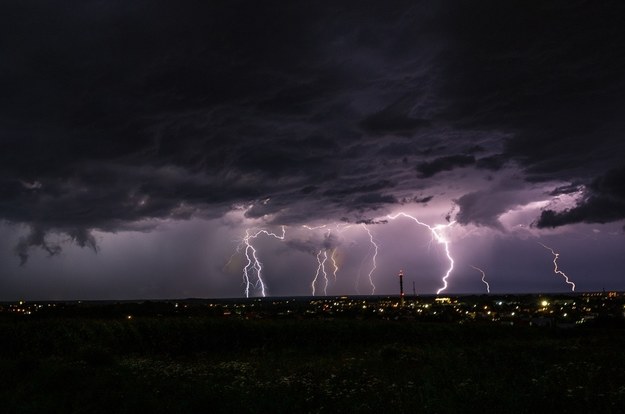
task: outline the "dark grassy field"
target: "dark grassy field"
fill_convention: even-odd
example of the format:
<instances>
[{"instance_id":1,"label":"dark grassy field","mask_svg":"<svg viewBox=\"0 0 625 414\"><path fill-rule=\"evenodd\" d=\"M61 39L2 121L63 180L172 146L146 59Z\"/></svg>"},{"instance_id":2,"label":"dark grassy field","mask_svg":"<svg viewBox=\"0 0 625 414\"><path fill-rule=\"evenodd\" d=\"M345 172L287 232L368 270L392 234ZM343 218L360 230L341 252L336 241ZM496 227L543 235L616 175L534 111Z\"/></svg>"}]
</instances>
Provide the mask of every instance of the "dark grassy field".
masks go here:
<instances>
[{"instance_id":1,"label":"dark grassy field","mask_svg":"<svg viewBox=\"0 0 625 414\"><path fill-rule=\"evenodd\" d=\"M29 320L0 319L1 412L30 413L56 412L73 413L150 412L165 413L364 412L457 413L476 412L499 413L591 413L621 413L625 411L625 330L618 327L593 327L564 330L489 325L427 324L410 321L359 320L242 320L201 317L155 318L112 320L78 318Z\"/></svg>"}]
</instances>

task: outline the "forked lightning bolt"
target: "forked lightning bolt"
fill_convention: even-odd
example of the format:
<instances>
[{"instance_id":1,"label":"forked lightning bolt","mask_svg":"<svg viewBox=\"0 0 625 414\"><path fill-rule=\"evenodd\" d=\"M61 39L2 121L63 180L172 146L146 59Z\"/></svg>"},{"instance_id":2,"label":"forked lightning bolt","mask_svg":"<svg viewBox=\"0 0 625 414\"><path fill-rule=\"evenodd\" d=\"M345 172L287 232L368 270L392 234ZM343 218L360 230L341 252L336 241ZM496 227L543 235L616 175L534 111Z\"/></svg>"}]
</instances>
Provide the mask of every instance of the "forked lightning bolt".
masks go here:
<instances>
[{"instance_id":1,"label":"forked lightning bolt","mask_svg":"<svg viewBox=\"0 0 625 414\"><path fill-rule=\"evenodd\" d=\"M559 257L559 253L557 253L551 248L540 242L537 242L541 245L546 249L550 250L554 257L553 264L554 262L554 273L559 274L564 277L565 280L567 284L571 285L571 291L575 291L575 287L576 287L575 283L569 280L568 276L563 272L558 269L557 260Z\"/></svg>"},{"instance_id":2,"label":"forked lightning bolt","mask_svg":"<svg viewBox=\"0 0 625 414\"><path fill-rule=\"evenodd\" d=\"M322 249L318 251L317 256L318 267L312 282L311 283L312 296L315 296L316 292L316 286L320 273L322 273L324 277L324 295L328 296L327 295L327 288L329 283L328 274L325 267L328 257L327 249ZM331 259L333 263L334 267L333 275L336 282L337 277L338 267L337 263L335 259L336 248L334 248L331 254ZM315 230L327 228L327 224L316 226L302 225L303 228L310 230ZM329 237L331 233L331 229L327 229L326 237ZM323 252L323 260L320 259Z\"/></svg>"},{"instance_id":3,"label":"forked lightning bolt","mask_svg":"<svg viewBox=\"0 0 625 414\"><path fill-rule=\"evenodd\" d=\"M327 273L325 269L325 264L327 260L327 251L322 249L318 252L317 256L318 266L315 276L311 284L312 291L312 295L315 296L316 290L315 286L319 277L320 273L323 273L324 279L324 295L327 295L328 280ZM323 252L323 260L320 258Z\"/></svg>"},{"instance_id":4,"label":"forked lightning bolt","mask_svg":"<svg viewBox=\"0 0 625 414\"><path fill-rule=\"evenodd\" d=\"M246 234L242 242L245 247L244 252L248 262L247 263L243 270L243 277L245 285L245 293L246 297L249 297L251 286L260 287L261 294L264 298L266 295L266 286L262 276L262 264L258 258L256 250L251 241L255 239L262 234L281 240L285 240L285 226L281 226L282 234L280 235L273 233L263 229L252 232L248 229L246 230ZM252 284L252 278L255 273L256 281Z\"/></svg>"},{"instance_id":5,"label":"forked lightning bolt","mask_svg":"<svg viewBox=\"0 0 625 414\"><path fill-rule=\"evenodd\" d=\"M449 246L449 241L444 238L440 231L453 225L456 221L453 221L445 225L440 224L433 227L427 224L422 222L413 216L402 212L394 215L388 215L387 218L394 220L400 216L411 219L418 224L429 229L433 237L439 244L443 244L445 252L450 264L448 269L442 278L443 286L435 292L439 294L448 288L447 280L454 268L454 261L450 253Z\"/></svg>"},{"instance_id":6,"label":"forked lightning bolt","mask_svg":"<svg viewBox=\"0 0 625 414\"><path fill-rule=\"evenodd\" d=\"M489 284L486 280L485 278L486 276L484 271L476 266L470 265L472 268L480 272L481 272L482 276L481 281L486 285L487 293L490 293L490 288Z\"/></svg>"}]
</instances>

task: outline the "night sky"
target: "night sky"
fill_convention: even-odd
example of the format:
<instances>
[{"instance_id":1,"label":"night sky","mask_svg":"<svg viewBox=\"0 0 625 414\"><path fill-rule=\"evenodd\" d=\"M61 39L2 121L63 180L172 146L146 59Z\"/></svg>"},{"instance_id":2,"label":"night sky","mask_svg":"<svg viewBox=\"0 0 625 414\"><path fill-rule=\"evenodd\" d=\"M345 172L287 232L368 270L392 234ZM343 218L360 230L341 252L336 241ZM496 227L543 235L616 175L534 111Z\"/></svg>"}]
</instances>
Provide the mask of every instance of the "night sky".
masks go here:
<instances>
[{"instance_id":1,"label":"night sky","mask_svg":"<svg viewBox=\"0 0 625 414\"><path fill-rule=\"evenodd\" d=\"M244 296L245 235L263 229L285 237L282 241L262 234L252 241L262 264L266 295L310 295L319 257L329 274L328 294L395 294L398 290L397 272L403 268L407 293L436 293L450 264L444 248L426 227L402 216L390 221L387 215L405 212L438 229L455 262L445 293L484 293L486 287L474 266L484 270L492 292L567 292L572 289L554 269L552 254L540 242L560 253L557 265L577 286L575 291L625 290L625 4L618 1L327 1L37 1L5 0L0 8L0 300L87 299L138 299ZM371 285L368 279L375 252L368 232L379 247ZM251 283L249 296L261 296L261 285ZM340 267L334 280L331 255ZM323 294L322 273L315 294Z\"/></svg>"}]
</instances>

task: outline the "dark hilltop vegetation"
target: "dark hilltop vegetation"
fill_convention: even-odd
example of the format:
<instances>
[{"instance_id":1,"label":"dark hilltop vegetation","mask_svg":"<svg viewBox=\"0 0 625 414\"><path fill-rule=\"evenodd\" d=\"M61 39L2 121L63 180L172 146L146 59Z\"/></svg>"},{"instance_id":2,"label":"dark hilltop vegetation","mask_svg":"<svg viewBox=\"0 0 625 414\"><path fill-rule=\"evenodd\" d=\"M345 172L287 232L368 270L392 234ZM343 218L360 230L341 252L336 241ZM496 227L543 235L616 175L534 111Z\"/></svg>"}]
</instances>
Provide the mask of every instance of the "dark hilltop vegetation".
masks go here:
<instances>
[{"instance_id":1,"label":"dark hilltop vegetation","mask_svg":"<svg viewBox=\"0 0 625 414\"><path fill-rule=\"evenodd\" d=\"M435 302L435 298L407 301L403 310L390 298L365 301L360 311L344 316L305 312L324 308L318 300L204 301L102 303L4 304L0 319L0 369L4 376L0 394L4 413L62 412L67 413L153 412L158 413L237 413L295 412L318 413L356 412L465 413L531 413L548 412L571 413L622 413L625 406L625 335L621 298L601 296L585 303L607 304L612 315L597 313L596 318L585 318L583 323L560 323L563 313L528 323L523 318L513 321L506 319L505 298L487 299L480 297L462 299L469 309L479 302L482 309L472 317L457 319L419 318L417 310L429 301L428 308L453 309L459 298ZM250 306L261 302L267 310L276 305L276 312L239 312L240 305ZM43 310L27 315L7 310L32 306ZM549 313L559 298L550 298L549 306L537 305L536 312ZM524 301L508 297L508 305L524 309ZM585 299L581 296L565 299L575 301L577 308ZM352 299L335 298L333 304Z\"/></svg>"}]
</instances>

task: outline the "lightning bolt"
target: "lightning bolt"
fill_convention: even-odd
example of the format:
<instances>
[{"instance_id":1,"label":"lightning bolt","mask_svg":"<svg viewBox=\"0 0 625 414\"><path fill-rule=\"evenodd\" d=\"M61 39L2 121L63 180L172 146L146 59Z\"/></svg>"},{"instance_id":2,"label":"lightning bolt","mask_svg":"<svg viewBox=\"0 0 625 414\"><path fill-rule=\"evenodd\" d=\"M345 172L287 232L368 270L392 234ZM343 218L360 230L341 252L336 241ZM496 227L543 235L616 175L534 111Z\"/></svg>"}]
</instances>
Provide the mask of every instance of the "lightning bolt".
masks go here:
<instances>
[{"instance_id":1,"label":"lightning bolt","mask_svg":"<svg viewBox=\"0 0 625 414\"><path fill-rule=\"evenodd\" d=\"M484 271L476 266L470 265L472 268L480 272L481 272L482 276L481 281L486 285L487 293L490 293L490 288L489 284L485 279L486 276Z\"/></svg>"},{"instance_id":2,"label":"lightning bolt","mask_svg":"<svg viewBox=\"0 0 625 414\"><path fill-rule=\"evenodd\" d=\"M316 292L316 285L320 274L323 274L324 280L324 295L327 295L327 288L329 284L328 273L326 270L325 266L328 259L328 249L320 249L317 254L318 267L316 271L315 275L311 284L312 295L315 296ZM337 250L336 246L332 251L330 258L334 267L333 275L336 283L337 278L337 273L339 269L335 256ZM316 226L302 225L302 227L311 230L323 229L327 227L327 224ZM332 230L328 228L326 231L326 237L330 236ZM323 252L323 260L320 259ZM337 224L337 231L339 228Z\"/></svg>"},{"instance_id":3,"label":"lightning bolt","mask_svg":"<svg viewBox=\"0 0 625 414\"><path fill-rule=\"evenodd\" d=\"M439 294L448 288L448 284L447 280L454 268L454 261L450 253L449 246L449 241L444 238L440 231L441 230L452 226L456 221L452 221L445 225L441 224L433 227L427 224L422 222L415 217L402 212L394 215L388 215L388 219L394 220L400 216L411 219L416 223L427 228L431 233L433 237L439 244L443 244L445 252L450 264L448 269L442 278L443 287L437 290L436 294Z\"/></svg>"},{"instance_id":4,"label":"lightning bolt","mask_svg":"<svg viewBox=\"0 0 625 414\"><path fill-rule=\"evenodd\" d=\"M557 260L559 257L559 253L557 253L551 248L540 242L537 242L541 245L546 249L550 250L554 257L553 264L554 262L554 273L563 276L567 284L571 285L571 291L575 291L575 287L576 287L575 283L569 280L568 276L563 272L558 269Z\"/></svg>"},{"instance_id":5,"label":"lightning bolt","mask_svg":"<svg viewBox=\"0 0 625 414\"><path fill-rule=\"evenodd\" d=\"M325 228L328 226L324 224L325 225L315 226L302 225L302 227L307 229L310 230L314 230L318 229Z\"/></svg>"},{"instance_id":6,"label":"lightning bolt","mask_svg":"<svg viewBox=\"0 0 625 414\"><path fill-rule=\"evenodd\" d=\"M256 248L253 246L252 241L262 234L281 240L285 240L285 226L281 226L282 234L280 235L261 229L251 233L250 229L246 229L245 236L240 244L237 248L238 251L241 246L245 246L244 252L247 262L243 270L243 278L245 286L245 294L249 299L250 287L260 288L261 294L264 298L266 295L266 286L262 276L262 264L258 258ZM255 274L256 282L251 282Z\"/></svg>"},{"instance_id":7,"label":"lightning bolt","mask_svg":"<svg viewBox=\"0 0 625 414\"><path fill-rule=\"evenodd\" d=\"M333 273L334 280L336 283L337 277L337 273L339 269L338 265L336 261L336 256L337 248L334 248L331 254L331 260L333 264L334 268Z\"/></svg>"},{"instance_id":8,"label":"lightning bolt","mask_svg":"<svg viewBox=\"0 0 625 414\"><path fill-rule=\"evenodd\" d=\"M327 273L325 269L325 264L327 260L327 251L323 249L320 249L317 255L318 267L314 278L311 284L312 291L312 295L315 296L316 291L315 286L319 277L320 273L323 273L325 282L324 287L324 295L327 295L327 290L329 279L328 281ZM323 252L323 260L320 259Z\"/></svg>"},{"instance_id":9,"label":"lightning bolt","mask_svg":"<svg viewBox=\"0 0 625 414\"><path fill-rule=\"evenodd\" d=\"M373 279L372 277L373 273L377 267L376 259L378 254L378 246L375 242L371 233L364 223L361 223L361 224L363 228L368 233L371 244L374 246L374 254L372 258L372 267L368 275L369 282L372 288L371 294L373 295L375 292L376 287L374 283L373 284Z\"/></svg>"},{"instance_id":10,"label":"lightning bolt","mask_svg":"<svg viewBox=\"0 0 625 414\"><path fill-rule=\"evenodd\" d=\"M338 247L335 247L332 251L331 256L331 260L334 268L333 273L334 280L336 283L337 278L337 274L339 270L339 265L336 258L336 255L338 251ZM351 224L342 224L340 223L336 225L336 230L338 233L342 233L347 230L354 226ZM331 231L329 228L328 231L328 235L329 235Z\"/></svg>"}]
</instances>

